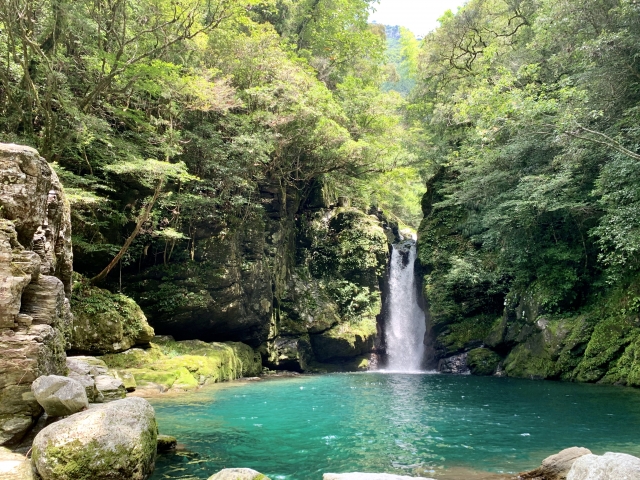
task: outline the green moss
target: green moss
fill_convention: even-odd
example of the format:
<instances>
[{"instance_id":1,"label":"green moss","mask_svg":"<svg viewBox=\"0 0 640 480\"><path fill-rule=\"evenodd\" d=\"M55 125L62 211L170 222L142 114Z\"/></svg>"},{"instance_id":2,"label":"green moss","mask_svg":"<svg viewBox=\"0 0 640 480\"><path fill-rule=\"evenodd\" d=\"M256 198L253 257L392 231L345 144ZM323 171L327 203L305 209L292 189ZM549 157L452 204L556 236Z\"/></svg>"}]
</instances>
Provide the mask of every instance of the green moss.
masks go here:
<instances>
[{"instance_id":1,"label":"green moss","mask_svg":"<svg viewBox=\"0 0 640 480\"><path fill-rule=\"evenodd\" d=\"M576 377L577 381L592 382L602 379L610 368L616 366L615 362L627 346L640 335L640 329L632 324L627 318L619 316L605 319L596 325L590 338L582 359L576 370Z\"/></svg>"},{"instance_id":2,"label":"green moss","mask_svg":"<svg viewBox=\"0 0 640 480\"><path fill-rule=\"evenodd\" d=\"M480 316L478 317L465 319L460 322L447 325L445 330L437 338L438 342L445 347L448 353L454 353L464 349L475 342L479 342L490 334L495 323L495 318L487 316Z\"/></svg>"},{"instance_id":3,"label":"green moss","mask_svg":"<svg viewBox=\"0 0 640 480\"><path fill-rule=\"evenodd\" d=\"M247 345L238 342L218 343L208 343L196 340L178 342L168 339L159 339L159 344L152 343L148 350L134 349L122 353L106 355L102 357L109 367L118 371L119 375L130 374L138 385L153 383L169 389L191 390L205 384L232 380L245 376L258 376L262 371L262 363L260 355Z\"/></svg>"},{"instance_id":4,"label":"green moss","mask_svg":"<svg viewBox=\"0 0 640 480\"><path fill-rule=\"evenodd\" d=\"M375 317L367 317L355 322L349 322L341 324L319 335L311 335L310 338L315 356L320 362L325 362L331 360L341 360L358 356L366 353L372 351L377 330L376 321Z\"/></svg>"},{"instance_id":5,"label":"green moss","mask_svg":"<svg viewBox=\"0 0 640 480\"><path fill-rule=\"evenodd\" d=\"M504 369L507 375L513 377L537 379L543 379L552 377L556 375L556 364L544 347L544 340L542 334L538 334L524 343L516 346L509 354L504 362Z\"/></svg>"},{"instance_id":6,"label":"green moss","mask_svg":"<svg viewBox=\"0 0 640 480\"><path fill-rule=\"evenodd\" d=\"M483 376L493 375L496 371L501 359L499 355L487 348L478 348L468 351L467 362L472 374Z\"/></svg>"},{"instance_id":7,"label":"green moss","mask_svg":"<svg viewBox=\"0 0 640 480\"><path fill-rule=\"evenodd\" d=\"M74 317L71 346L73 350L99 354L126 350L137 343L146 343L153 337L154 333L152 328L148 325L146 317L134 300L122 294L115 294L103 289L92 286L86 278L76 274L74 280L71 304Z\"/></svg>"}]
</instances>

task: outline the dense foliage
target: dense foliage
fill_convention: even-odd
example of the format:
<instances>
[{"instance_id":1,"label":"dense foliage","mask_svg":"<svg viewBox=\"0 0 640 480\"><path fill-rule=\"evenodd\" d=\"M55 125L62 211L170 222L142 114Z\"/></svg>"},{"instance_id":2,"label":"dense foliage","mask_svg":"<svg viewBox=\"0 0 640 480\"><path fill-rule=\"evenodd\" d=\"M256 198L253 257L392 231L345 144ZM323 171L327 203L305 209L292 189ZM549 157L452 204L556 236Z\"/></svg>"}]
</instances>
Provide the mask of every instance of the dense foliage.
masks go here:
<instances>
[{"instance_id":1,"label":"dense foliage","mask_svg":"<svg viewBox=\"0 0 640 480\"><path fill-rule=\"evenodd\" d=\"M640 207L639 129L640 71L640 6L629 0L514 0L471 0L455 15L450 12L441 19L441 27L426 38L420 53L419 80L410 109L415 118L428 125L431 149L425 150L433 165L430 190L423 204L427 216L421 228L421 258L427 271L425 287L444 348L452 350L470 346L469 341L490 343L501 335L522 317L553 319L588 311L587 320L566 326L577 337L567 343L567 355L585 359L561 366L560 352L538 351L532 356L548 356L549 362L538 370L541 376L572 376L592 381L601 379L638 337L638 310ZM505 354L527 334L495 341L495 348ZM510 317L506 325L499 320L506 304ZM467 338L464 333L483 326ZM518 351L506 361L516 361ZM530 357L521 362L536 363Z\"/></svg>"},{"instance_id":2,"label":"dense foliage","mask_svg":"<svg viewBox=\"0 0 640 480\"><path fill-rule=\"evenodd\" d=\"M372 191L370 184L388 185L377 177L415 159L406 145L409 134L402 121L403 100L397 95L379 90L383 79L384 31L367 23L371 0L108 0L99 2L80 0L10 0L0 4L0 141L32 145L55 166L72 199L76 269L102 280L115 267L126 268L149 251L160 251L164 264L179 255L188 257L195 229L204 224L230 230L260 212L259 185L265 181L304 192L312 182L324 182L334 198L346 193L367 204L373 201L393 208L403 200ZM393 179L402 186L404 176ZM417 177L409 171L414 186Z\"/></svg>"}]
</instances>

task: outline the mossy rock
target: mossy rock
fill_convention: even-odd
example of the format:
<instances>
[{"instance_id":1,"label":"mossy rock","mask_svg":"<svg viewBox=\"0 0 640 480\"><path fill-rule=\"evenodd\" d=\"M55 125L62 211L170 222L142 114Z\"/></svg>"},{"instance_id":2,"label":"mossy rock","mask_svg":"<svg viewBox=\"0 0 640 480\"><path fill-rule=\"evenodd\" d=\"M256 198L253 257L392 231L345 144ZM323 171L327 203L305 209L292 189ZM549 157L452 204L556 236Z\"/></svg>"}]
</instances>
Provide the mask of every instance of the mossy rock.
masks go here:
<instances>
[{"instance_id":1,"label":"mossy rock","mask_svg":"<svg viewBox=\"0 0 640 480\"><path fill-rule=\"evenodd\" d=\"M341 324L327 331L322 334L310 336L313 351L316 359L321 362L332 360L356 357L372 351L377 330L376 322L375 318L368 317L356 322L349 322Z\"/></svg>"},{"instance_id":2,"label":"mossy rock","mask_svg":"<svg viewBox=\"0 0 640 480\"><path fill-rule=\"evenodd\" d=\"M546 349L543 334L541 332L529 338L525 343L517 345L509 354L504 362L504 369L507 375L513 377L536 379L544 379L553 377L557 374L556 365L554 360Z\"/></svg>"},{"instance_id":3,"label":"mossy rock","mask_svg":"<svg viewBox=\"0 0 640 480\"><path fill-rule=\"evenodd\" d=\"M148 350L134 349L117 354L106 355L102 357L106 364L112 369L116 370L119 377L131 375L138 386L159 385L165 389L186 390L193 390L205 384L232 380L246 376L256 376L262 373L262 363L260 355L248 346L239 342L217 343L208 343L197 340L175 342L169 337L160 337L157 344L153 342Z\"/></svg>"},{"instance_id":4,"label":"mossy rock","mask_svg":"<svg viewBox=\"0 0 640 480\"><path fill-rule=\"evenodd\" d=\"M118 353L126 350L136 345L147 345L154 336L153 328L148 325L146 317L134 300L122 294L115 294L103 289L91 285L88 280L76 274L71 301L73 317L73 324L71 340L71 350L84 353L95 354Z\"/></svg>"},{"instance_id":5,"label":"mossy rock","mask_svg":"<svg viewBox=\"0 0 640 480\"><path fill-rule=\"evenodd\" d=\"M127 398L99 406L67 417L46 427L38 433L33 442L32 462L42 480L112 480L117 478L137 480L146 480L153 471L157 446L157 427L154 410L145 399L137 398Z\"/></svg>"},{"instance_id":6,"label":"mossy rock","mask_svg":"<svg viewBox=\"0 0 640 480\"><path fill-rule=\"evenodd\" d=\"M501 359L499 355L491 350L486 348L478 348L469 351L467 357L467 364L470 370L473 375L484 376L494 375L500 363Z\"/></svg>"}]
</instances>

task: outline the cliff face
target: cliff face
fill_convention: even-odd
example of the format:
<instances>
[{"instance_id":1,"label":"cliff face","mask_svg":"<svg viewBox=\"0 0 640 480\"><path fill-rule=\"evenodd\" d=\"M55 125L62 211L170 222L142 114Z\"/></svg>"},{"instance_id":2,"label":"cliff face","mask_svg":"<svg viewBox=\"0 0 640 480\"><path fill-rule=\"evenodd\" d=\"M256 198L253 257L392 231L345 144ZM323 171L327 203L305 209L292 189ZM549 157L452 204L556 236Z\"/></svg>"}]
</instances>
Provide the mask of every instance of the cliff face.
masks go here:
<instances>
[{"instance_id":1,"label":"cliff face","mask_svg":"<svg viewBox=\"0 0 640 480\"><path fill-rule=\"evenodd\" d=\"M3 374L0 378L0 444L18 441L42 412L30 390L31 382L41 375L66 373L65 350L69 343L72 319L69 304L71 285L72 263L70 209L57 176L44 159L32 148L0 143L0 370Z\"/></svg>"},{"instance_id":2,"label":"cliff face","mask_svg":"<svg viewBox=\"0 0 640 480\"><path fill-rule=\"evenodd\" d=\"M428 321L440 370L453 373L469 371L479 375L505 375L515 377L609 383L640 386L640 330L637 305L639 282L632 279L625 285L603 288L579 308L561 310L547 307L550 302L535 289L535 285L516 284L507 276L495 274L492 252L473 240L465 223L468 213L462 206L443 203L443 192L456 183L456 173L442 168L430 181L423 202L424 219L419 230L418 249L428 313Z\"/></svg>"},{"instance_id":3,"label":"cliff face","mask_svg":"<svg viewBox=\"0 0 640 480\"><path fill-rule=\"evenodd\" d=\"M342 362L372 352L377 331L376 316L380 313L381 297L379 285L386 265L388 248L382 222L378 217L348 206L328 205L319 192L312 192L311 199L303 199L300 191L263 183L260 188L261 214L237 223L237 227L223 228L210 224L201 224L191 232L192 246L190 258L177 259L167 264L151 266L125 280L125 290L140 304L157 334L170 335L179 340L197 339L216 342L235 341L244 342L260 351L267 366L278 369L309 370L315 362Z\"/></svg>"}]
</instances>

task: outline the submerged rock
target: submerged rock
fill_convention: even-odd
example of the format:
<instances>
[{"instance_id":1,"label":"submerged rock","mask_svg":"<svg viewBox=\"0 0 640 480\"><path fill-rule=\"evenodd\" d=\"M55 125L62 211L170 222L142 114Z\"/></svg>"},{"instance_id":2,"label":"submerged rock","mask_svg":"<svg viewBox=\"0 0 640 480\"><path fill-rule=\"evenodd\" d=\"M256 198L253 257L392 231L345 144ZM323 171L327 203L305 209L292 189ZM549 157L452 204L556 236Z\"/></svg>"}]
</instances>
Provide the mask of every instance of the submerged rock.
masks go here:
<instances>
[{"instance_id":1,"label":"submerged rock","mask_svg":"<svg viewBox=\"0 0 640 480\"><path fill-rule=\"evenodd\" d=\"M426 480L433 480L435 479L424 477L413 477L382 473L365 473L355 472L353 473L342 473L344 474L326 473L323 476L323 480L407 480L411 479Z\"/></svg>"},{"instance_id":2,"label":"submerged rock","mask_svg":"<svg viewBox=\"0 0 640 480\"><path fill-rule=\"evenodd\" d=\"M487 376L492 375L497 371L501 359L498 354L487 348L477 348L468 352L467 360L467 364L470 370L473 375Z\"/></svg>"},{"instance_id":3,"label":"submerged rock","mask_svg":"<svg viewBox=\"0 0 640 480\"><path fill-rule=\"evenodd\" d=\"M621 453L614 453L608 452L601 456L590 454L582 456L576 460L571 469L567 475L566 480L636 480L640 479L640 458Z\"/></svg>"},{"instance_id":4,"label":"submerged rock","mask_svg":"<svg viewBox=\"0 0 640 480\"><path fill-rule=\"evenodd\" d=\"M540 467L532 471L525 473L521 473L517 478L523 480L527 479L558 480L565 480L569 471L576 460L585 455L591 454L591 450L581 447L571 447L544 459Z\"/></svg>"},{"instance_id":5,"label":"submerged rock","mask_svg":"<svg viewBox=\"0 0 640 480\"><path fill-rule=\"evenodd\" d=\"M157 428L154 409L146 400L139 398L127 398L105 404L92 406L89 410L72 415L46 427L36 437L33 444L32 463L43 480L146 480L153 471L157 445Z\"/></svg>"},{"instance_id":6,"label":"submerged rock","mask_svg":"<svg viewBox=\"0 0 640 480\"><path fill-rule=\"evenodd\" d=\"M254 470L247 468L233 468L231 469L224 469L210 477L208 480L270 480L269 478L262 474Z\"/></svg>"},{"instance_id":7,"label":"submerged rock","mask_svg":"<svg viewBox=\"0 0 640 480\"><path fill-rule=\"evenodd\" d=\"M89 404L84 386L77 380L67 377L52 375L38 377L30 387L37 401L44 409L48 416L54 417L67 416L79 412L88 408Z\"/></svg>"}]
</instances>

